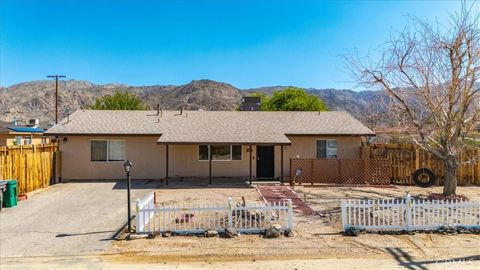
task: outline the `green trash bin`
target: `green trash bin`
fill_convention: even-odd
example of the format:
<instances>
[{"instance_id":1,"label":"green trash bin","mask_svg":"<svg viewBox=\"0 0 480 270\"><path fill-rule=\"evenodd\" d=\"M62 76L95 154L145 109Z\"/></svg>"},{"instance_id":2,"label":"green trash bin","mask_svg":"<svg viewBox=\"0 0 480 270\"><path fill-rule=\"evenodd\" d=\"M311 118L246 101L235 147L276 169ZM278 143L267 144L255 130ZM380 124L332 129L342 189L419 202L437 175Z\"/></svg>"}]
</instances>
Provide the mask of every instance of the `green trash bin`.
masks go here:
<instances>
[{"instance_id":1,"label":"green trash bin","mask_svg":"<svg viewBox=\"0 0 480 270\"><path fill-rule=\"evenodd\" d=\"M3 203L5 207L13 207L17 205L17 181L15 180L8 180L7 183L6 190L3 195Z\"/></svg>"}]
</instances>

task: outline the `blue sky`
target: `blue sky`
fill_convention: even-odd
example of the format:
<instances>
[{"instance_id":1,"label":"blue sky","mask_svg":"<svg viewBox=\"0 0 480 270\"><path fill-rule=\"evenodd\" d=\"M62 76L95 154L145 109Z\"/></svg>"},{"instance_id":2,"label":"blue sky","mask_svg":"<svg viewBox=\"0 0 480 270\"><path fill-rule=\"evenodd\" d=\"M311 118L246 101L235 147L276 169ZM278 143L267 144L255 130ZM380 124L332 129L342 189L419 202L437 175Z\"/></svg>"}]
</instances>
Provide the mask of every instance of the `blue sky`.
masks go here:
<instances>
[{"instance_id":1,"label":"blue sky","mask_svg":"<svg viewBox=\"0 0 480 270\"><path fill-rule=\"evenodd\" d=\"M44 0L40 1L0 0L0 86L6 86L25 81L45 79L45 75L57 73L64 74L70 79L86 80L101 84L114 82L133 85L184 84L196 79L211 79L230 83L241 88L246 88L273 85L293 85L303 87L328 88L352 88L354 84L344 70L340 55L355 48L362 54L372 53L395 30L400 30L407 24L409 14L432 20L446 21L449 13L458 10L461 2L369 1L253 1L243 0L205 1L201 0L151 1L126 1L120 0L104 1L72 0L56 1Z\"/></svg>"}]
</instances>

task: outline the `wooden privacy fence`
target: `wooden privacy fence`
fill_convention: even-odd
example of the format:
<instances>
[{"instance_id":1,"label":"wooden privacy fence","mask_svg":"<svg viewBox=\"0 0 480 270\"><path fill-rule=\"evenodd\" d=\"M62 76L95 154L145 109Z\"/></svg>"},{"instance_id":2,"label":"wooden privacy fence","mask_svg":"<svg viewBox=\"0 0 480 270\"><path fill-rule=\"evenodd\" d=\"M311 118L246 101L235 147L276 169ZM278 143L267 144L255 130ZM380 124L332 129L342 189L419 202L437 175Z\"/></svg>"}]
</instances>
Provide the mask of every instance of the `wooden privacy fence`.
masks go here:
<instances>
[{"instance_id":1,"label":"wooden privacy fence","mask_svg":"<svg viewBox=\"0 0 480 270\"><path fill-rule=\"evenodd\" d=\"M301 184L350 184L354 185L359 184L382 185L390 184L389 164L387 159L308 159L294 158L290 160L290 179L295 182Z\"/></svg>"},{"instance_id":2,"label":"wooden privacy fence","mask_svg":"<svg viewBox=\"0 0 480 270\"><path fill-rule=\"evenodd\" d=\"M226 204L221 205L217 204L199 205L155 205L153 192L142 200L137 200L136 232L141 233L164 232L169 231L181 234L196 233L202 233L208 230L214 230L223 232L227 227L234 227L238 232L245 233L256 233L263 232L265 229L274 224L279 224L286 230L291 230L293 227L293 222L292 201L288 200L278 204L258 204L234 205L230 197Z\"/></svg>"},{"instance_id":3,"label":"wooden privacy fence","mask_svg":"<svg viewBox=\"0 0 480 270\"><path fill-rule=\"evenodd\" d=\"M422 200L414 200L408 194L402 199L385 200L381 199L363 200L341 200L342 224L344 231L351 227L372 231L421 230L434 230L444 227L480 227L480 202L458 201Z\"/></svg>"},{"instance_id":4,"label":"wooden privacy fence","mask_svg":"<svg viewBox=\"0 0 480 270\"><path fill-rule=\"evenodd\" d=\"M24 194L33 191L37 189L44 188L50 185L54 177L55 160L57 148L49 145L45 148L38 146L35 147L35 151L28 150L24 152L17 151L15 147L12 152L9 146L5 152L4 149L0 149L0 179L10 179L17 180L17 190L18 194Z\"/></svg>"},{"instance_id":5,"label":"wooden privacy fence","mask_svg":"<svg viewBox=\"0 0 480 270\"><path fill-rule=\"evenodd\" d=\"M399 184L413 185L412 175L418 168L429 168L435 175L439 185L443 184L444 174L444 165L442 161L431 154L425 152L410 144L375 144L368 147L363 147L362 152L363 158L372 158L376 159L380 158L389 160L390 166L389 174L393 182ZM460 157L461 165L458 170L457 177L458 185L480 184L480 149L467 149L461 153Z\"/></svg>"},{"instance_id":6,"label":"wooden privacy fence","mask_svg":"<svg viewBox=\"0 0 480 270\"><path fill-rule=\"evenodd\" d=\"M0 147L0 156L2 155L15 154L30 153L43 152L57 152L58 150L58 144L54 143L50 144L26 145L4 146Z\"/></svg>"}]
</instances>

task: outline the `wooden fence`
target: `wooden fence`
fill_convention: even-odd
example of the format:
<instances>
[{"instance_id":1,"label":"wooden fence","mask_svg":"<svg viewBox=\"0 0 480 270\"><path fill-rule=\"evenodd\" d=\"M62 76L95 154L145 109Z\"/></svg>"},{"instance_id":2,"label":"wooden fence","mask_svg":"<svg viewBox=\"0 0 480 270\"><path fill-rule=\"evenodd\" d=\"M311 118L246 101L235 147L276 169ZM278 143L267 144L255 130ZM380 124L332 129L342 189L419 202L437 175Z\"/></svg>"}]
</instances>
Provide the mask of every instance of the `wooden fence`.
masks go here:
<instances>
[{"instance_id":1,"label":"wooden fence","mask_svg":"<svg viewBox=\"0 0 480 270\"><path fill-rule=\"evenodd\" d=\"M57 152L58 150L58 144L54 143L49 144L27 145L5 146L0 147L0 156L4 155L13 154L33 153L40 152Z\"/></svg>"},{"instance_id":2,"label":"wooden fence","mask_svg":"<svg viewBox=\"0 0 480 270\"><path fill-rule=\"evenodd\" d=\"M422 230L434 230L444 227L476 227L480 226L480 202L458 201L420 200L414 200L408 194L402 199L385 200L381 199L363 200L341 200L342 224L344 231L351 227L373 231Z\"/></svg>"},{"instance_id":3,"label":"wooden fence","mask_svg":"<svg viewBox=\"0 0 480 270\"><path fill-rule=\"evenodd\" d=\"M290 179L295 182L301 184L330 184L361 185L365 184L374 185L387 185L391 183L389 172L389 164L387 159L311 159L294 158L290 160Z\"/></svg>"},{"instance_id":4,"label":"wooden fence","mask_svg":"<svg viewBox=\"0 0 480 270\"><path fill-rule=\"evenodd\" d=\"M154 196L152 192L142 200L137 200L136 233L143 233L162 232L169 231L181 234L198 233L203 233L207 230L214 230L222 232L228 227L235 228L238 232L245 233L260 233L273 224L279 224L286 230L291 230L293 227L293 211L291 199L289 200L271 205L267 204L258 204L236 205L233 204L230 197L225 204L191 205L156 205L154 202Z\"/></svg>"},{"instance_id":5,"label":"wooden fence","mask_svg":"<svg viewBox=\"0 0 480 270\"><path fill-rule=\"evenodd\" d=\"M443 184L444 172L444 166L443 162L431 154L425 152L410 144L375 144L368 147L363 147L362 152L363 158L375 158L373 159L383 158L388 160L390 165L390 175L393 182L398 184L413 185L412 175L418 168L429 168L436 176L437 184ZM460 157L461 163L457 176L458 181L458 185L480 185L480 149L468 149L461 153Z\"/></svg>"},{"instance_id":6,"label":"wooden fence","mask_svg":"<svg viewBox=\"0 0 480 270\"><path fill-rule=\"evenodd\" d=\"M58 148L56 145L50 144L48 145L38 145L30 147L24 147L20 149L18 146L12 147L4 147L0 148L0 179L10 179L17 180L17 190L18 194L23 194L42 188L49 186L53 181L55 174L55 159L57 158Z\"/></svg>"}]
</instances>

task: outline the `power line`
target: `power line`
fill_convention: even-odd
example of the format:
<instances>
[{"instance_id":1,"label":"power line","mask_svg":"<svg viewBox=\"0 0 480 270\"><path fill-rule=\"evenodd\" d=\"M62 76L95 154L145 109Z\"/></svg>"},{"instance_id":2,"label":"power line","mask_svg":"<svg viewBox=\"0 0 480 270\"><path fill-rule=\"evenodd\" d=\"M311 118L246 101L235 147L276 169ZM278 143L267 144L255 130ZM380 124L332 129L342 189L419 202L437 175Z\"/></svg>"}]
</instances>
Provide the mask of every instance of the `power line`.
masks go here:
<instances>
[{"instance_id":1,"label":"power line","mask_svg":"<svg viewBox=\"0 0 480 270\"><path fill-rule=\"evenodd\" d=\"M59 123L58 122L58 82L59 78L66 78L66 76L62 75L48 75L47 78L54 78L55 80L55 124Z\"/></svg>"}]
</instances>

